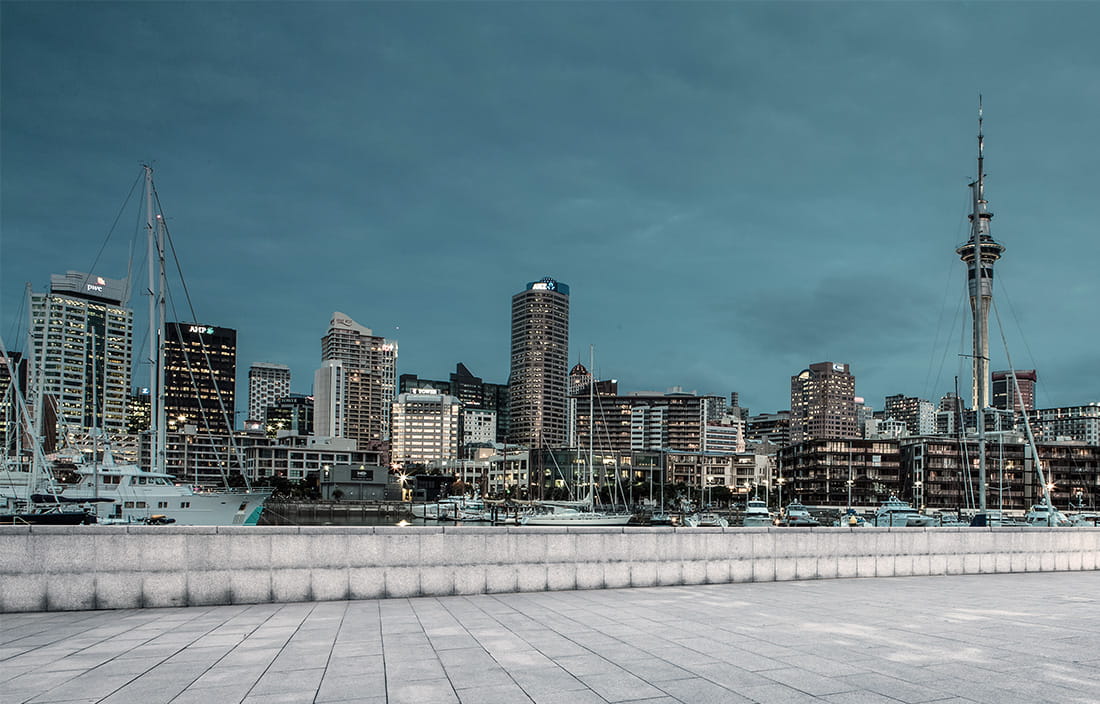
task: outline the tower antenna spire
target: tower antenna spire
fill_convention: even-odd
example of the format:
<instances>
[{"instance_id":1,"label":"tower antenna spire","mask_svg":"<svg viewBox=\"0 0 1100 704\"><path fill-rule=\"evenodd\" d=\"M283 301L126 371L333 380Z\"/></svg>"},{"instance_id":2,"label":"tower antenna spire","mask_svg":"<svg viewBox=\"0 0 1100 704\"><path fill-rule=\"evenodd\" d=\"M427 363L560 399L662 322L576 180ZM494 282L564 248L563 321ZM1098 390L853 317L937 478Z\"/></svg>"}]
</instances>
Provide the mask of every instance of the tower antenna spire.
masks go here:
<instances>
[{"instance_id":1,"label":"tower antenna spire","mask_svg":"<svg viewBox=\"0 0 1100 704\"><path fill-rule=\"evenodd\" d=\"M984 129L983 124L984 120L983 111L983 103L982 94L979 94L978 119L978 157L977 182L977 193L979 200L984 201Z\"/></svg>"}]
</instances>

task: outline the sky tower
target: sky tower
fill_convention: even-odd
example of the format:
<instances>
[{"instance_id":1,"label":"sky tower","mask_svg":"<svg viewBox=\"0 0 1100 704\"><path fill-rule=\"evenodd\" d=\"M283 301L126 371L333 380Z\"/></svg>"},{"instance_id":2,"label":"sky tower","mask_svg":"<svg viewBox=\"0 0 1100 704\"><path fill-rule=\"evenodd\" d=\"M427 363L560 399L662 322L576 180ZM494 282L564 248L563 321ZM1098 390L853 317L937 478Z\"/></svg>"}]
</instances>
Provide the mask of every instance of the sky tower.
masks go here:
<instances>
[{"instance_id":1,"label":"sky tower","mask_svg":"<svg viewBox=\"0 0 1100 704\"><path fill-rule=\"evenodd\" d=\"M969 185L972 192L971 232L970 239L955 251L967 265L969 296L973 319L973 367L972 404L975 409L987 408L990 403L990 387L988 319L992 299L993 265L1000 257L1005 248L994 240L990 232L990 222L993 216L988 210L984 193L983 148L983 122L981 100L979 100L977 179Z\"/></svg>"}]
</instances>

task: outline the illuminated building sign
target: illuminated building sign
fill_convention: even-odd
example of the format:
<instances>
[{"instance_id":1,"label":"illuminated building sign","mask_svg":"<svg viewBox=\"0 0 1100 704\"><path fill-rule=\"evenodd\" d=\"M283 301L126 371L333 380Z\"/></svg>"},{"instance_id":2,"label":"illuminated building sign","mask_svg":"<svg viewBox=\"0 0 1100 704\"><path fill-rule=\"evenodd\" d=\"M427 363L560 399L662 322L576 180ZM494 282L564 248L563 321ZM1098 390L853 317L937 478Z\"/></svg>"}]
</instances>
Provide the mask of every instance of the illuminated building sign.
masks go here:
<instances>
[{"instance_id":1,"label":"illuminated building sign","mask_svg":"<svg viewBox=\"0 0 1100 704\"><path fill-rule=\"evenodd\" d=\"M215 331L213 327L204 326L198 325L192 325L188 328L190 333L205 334L214 334Z\"/></svg>"}]
</instances>

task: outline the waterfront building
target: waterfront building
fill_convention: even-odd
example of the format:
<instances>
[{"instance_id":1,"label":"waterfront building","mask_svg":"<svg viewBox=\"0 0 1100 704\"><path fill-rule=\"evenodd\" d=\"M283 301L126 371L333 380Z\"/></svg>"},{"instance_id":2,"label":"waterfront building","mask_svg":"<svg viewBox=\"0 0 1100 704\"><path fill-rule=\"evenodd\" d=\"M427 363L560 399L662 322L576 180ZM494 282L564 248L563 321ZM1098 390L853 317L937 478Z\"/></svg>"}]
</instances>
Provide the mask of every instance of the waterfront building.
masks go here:
<instances>
[{"instance_id":1,"label":"waterfront building","mask_svg":"<svg viewBox=\"0 0 1100 704\"><path fill-rule=\"evenodd\" d=\"M311 436L286 436L273 440L262 436L258 440L244 448L246 463L251 479L261 482L272 477L281 477L293 481L322 479L324 469L338 466L382 466L382 453L377 450L358 450L354 440L343 438L323 438Z\"/></svg>"},{"instance_id":2,"label":"waterfront building","mask_svg":"<svg viewBox=\"0 0 1100 704\"><path fill-rule=\"evenodd\" d=\"M382 447L391 440L391 416L396 386L396 362L398 354L398 342L379 336L342 313L334 312L331 319L328 332L322 339L322 362L341 361L343 366L343 383L340 389L342 418L339 437L355 439L361 449ZM319 402L317 415L318 433L321 435ZM315 388L315 395L320 402L319 393Z\"/></svg>"},{"instance_id":3,"label":"waterfront building","mask_svg":"<svg viewBox=\"0 0 1100 704\"><path fill-rule=\"evenodd\" d=\"M370 501L401 500L402 489L396 476L390 474L387 468L373 465L332 464L321 469L319 488L321 499L325 501Z\"/></svg>"},{"instance_id":4,"label":"waterfront building","mask_svg":"<svg viewBox=\"0 0 1100 704\"><path fill-rule=\"evenodd\" d=\"M892 494L904 498L912 497L912 489L903 479L898 439L840 438L817 438L790 445L780 450L777 482L783 482L784 501L796 499L809 506L848 507L849 479L851 483L851 505L866 508L877 507Z\"/></svg>"},{"instance_id":5,"label":"waterfront building","mask_svg":"<svg viewBox=\"0 0 1100 704\"><path fill-rule=\"evenodd\" d=\"M823 362L814 364L791 378L791 415L790 442L797 443L810 439L853 438L859 436L855 403L855 378L850 372L848 364Z\"/></svg>"},{"instance_id":6,"label":"waterfront building","mask_svg":"<svg viewBox=\"0 0 1100 704\"><path fill-rule=\"evenodd\" d=\"M248 421L263 421L268 407L274 405L277 400L290 396L291 372L287 365L260 362L252 364L249 370L249 390Z\"/></svg>"},{"instance_id":7,"label":"waterfront building","mask_svg":"<svg viewBox=\"0 0 1100 704\"><path fill-rule=\"evenodd\" d=\"M42 432L46 436L66 435L71 438L99 428L109 436L126 432L126 406L130 393L133 338L133 312L127 305L129 281L70 271L63 275L51 275L50 293L31 293L30 362L32 366L28 383L28 409L33 413L40 398L43 415Z\"/></svg>"},{"instance_id":8,"label":"waterfront building","mask_svg":"<svg viewBox=\"0 0 1100 704\"><path fill-rule=\"evenodd\" d=\"M569 336L569 286L548 276L538 281L528 283L524 290L512 297L511 320L511 355L509 381L509 441L532 448L555 448L565 446L567 439L567 372Z\"/></svg>"},{"instance_id":9,"label":"waterfront building","mask_svg":"<svg viewBox=\"0 0 1100 704\"><path fill-rule=\"evenodd\" d=\"M165 418L181 425L193 425L202 433L230 433L235 427L236 353L236 330L205 324L182 322L166 322L164 333L164 372Z\"/></svg>"},{"instance_id":10,"label":"waterfront building","mask_svg":"<svg viewBox=\"0 0 1100 704\"><path fill-rule=\"evenodd\" d=\"M407 468L416 465L425 465L435 462L446 462L458 459L459 454L461 409L461 403L455 396L433 393L429 390L399 394L393 405L392 418L392 461L396 466Z\"/></svg>"},{"instance_id":11,"label":"waterfront building","mask_svg":"<svg viewBox=\"0 0 1100 704\"><path fill-rule=\"evenodd\" d=\"M721 486L742 497L756 495L765 496L766 488L770 485L772 464L768 456L752 452L669 452L665 458L668 483L683 484L694 493L692 500L697 504L707 490Z\"/></svg>"},{"instance_id":12,"label":"waterfront building","mask_svg":"<svg viewBox=\"0 0 1100 704\"><path fill-rule=\"evenodd\" d=\"M1035 386L1037 382L1037 370L1018 370L1014 373L1019 392L1012 382L1012 371L993 371L992 376L992 407L1004 410L1012 410L1018 413L1035 410ZM1020 396L1023 400L1023 406L1020 405Z\"/></svg>"},{"instance_id":13,"label":"waterfront building","mask_svg":"<svg viewBox=\"0 0 1100 704\"><path fill-rule=\"evenodd\" d=\"M907 433L911 435L926 435L933 434L936 429L936 412L935 407L931 402L924 399L897 394L885 397L884 410L885 418L903 422ZM878 430L882 431L882 425Z\"/></svg>"}]
</instances>

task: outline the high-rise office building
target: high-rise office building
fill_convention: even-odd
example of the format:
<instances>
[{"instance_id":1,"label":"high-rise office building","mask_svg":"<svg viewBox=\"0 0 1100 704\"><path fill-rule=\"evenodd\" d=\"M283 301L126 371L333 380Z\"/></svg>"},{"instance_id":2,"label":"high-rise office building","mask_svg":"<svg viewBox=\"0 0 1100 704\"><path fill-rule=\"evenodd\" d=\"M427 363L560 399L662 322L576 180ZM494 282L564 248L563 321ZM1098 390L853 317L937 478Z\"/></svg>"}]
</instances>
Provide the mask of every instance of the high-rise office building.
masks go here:
<instances>
[{"instance_id":1,"label":"high-rise office building","mask_svg":"<svg viewBox=\"0 0 1100 704\"><path fill-rule=\"evenodd\" d=\"M344 437L345 417L345 372L343 360L335 359L325 361L315 373L313 389L314 405L314 434L321 437L339 438Z\"/></svg>"},{"instance_id":2,"label":"high-rise office building","mask_svg":"<svg viewBox=\"0 0 1100 704\"><path fill-rule=\"evenodd\" d=\"M264 421L267 407L275 404L278 400L290 396L291 369L286 365L260 362L252 365L249 370L249 403L248 420L257 421Z\"/></svg>"},{"instance_id":3,"label":"high-rise office building","mask_svg":"<svg viewBox=\"0 0 1100 704\"><path fill-rule=\"evenodd\" d=\"M524 290L512 296L511 327L511 353L509 383L509 440L535 449L563 447L566 443L568 420L567 391L569 328L569 286L546 276L538 281L528 283Z\"/></svg>"},{"instance_id":4,"label":"high-rise office building","mask_svg":"<svg viewBox=\"0 0 1100 704\"><path fill-rule=\"evenodd\" d=\"M34 366L29 373L30 408L35 408L39 393L52 408L43 410L43 417L56 416L56 431L82 433L95 428L103 430L109 436L126 432L126 405L130 393L133 334L133 312L125 305L128 293L127 282L69 270L65 275L51 275L51 293L31 293L31 362ZM42 427L42 431L49 434L55 429Z\"/></svg>"},{"instance_id":5,"label":"high-rise office building","mask_svg":"<svg viewBox=\"0 0 1100 704\"><path fill-rule=\"evenodd\" d=\"M344 314L337 312L332 315L328 332L322 339L322 362L337 360L342 361L344 379L342 392L343 432L334 436L355 439L360 450L377 449L390 440L392 406L395 395L398 346L397 341L374 335L370 329L360 325ZM321 405L320 392L315 389L318 403L315 420L317 433L321 434Z\"/></svg>"},{"instance_id":6,"label":"high-rise office building","mask_svg":"<svg viewBox=\"0 0 1100 704\"><path fill-rule=\"evenodd\" d=\"M426 391L400 394L393 405L392 461L406 468L415 465L457 460L461 437L460 432L461 402L454 396Z\"/></svg>"},{"instance_id":7,"label":"high-rise office building","mask_svg":"<svg viewBox=\"0 0 1100 704\"><path fill-rule=\"evenodd\" d=\"M1035 386L1037 382L1037 370L1017 370L1014 375L1019 388L1019 396L1016 388L1012 382L1012 373L1008 371L993 371L992 376L992 407L1003 410L1026 411L1031 411L1035 409ZM1022 395L1023 405L1021 409L1020 400Z\"/></svg>"},{"instance_id":8,"label":"high-rise office building","mask_svg":"<svg viewBox=\"0 0 1100 704\"><path fill-rule=\"evenodd\" d=\"M181 322L166 322L165 327L164 364L165 419L179 427L193 425L202 433L226 434L232 431L235 425L236 347L236 330L204 324Z\"/></svg>"},{"instance_id":9,"label":"high-rise office building","mask_svg":"<svg viewBox=\"0 0 1100 704\"><path fill-rule=\"evenodd\" d=\"M791 378L791 419L790 438L792 444L811 439L854 438L859 436L854 390L855 380L849 369L849 365L829 362L815 363Z\"/></svg>"}]
</instances>

